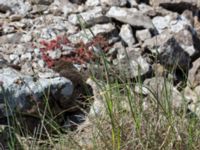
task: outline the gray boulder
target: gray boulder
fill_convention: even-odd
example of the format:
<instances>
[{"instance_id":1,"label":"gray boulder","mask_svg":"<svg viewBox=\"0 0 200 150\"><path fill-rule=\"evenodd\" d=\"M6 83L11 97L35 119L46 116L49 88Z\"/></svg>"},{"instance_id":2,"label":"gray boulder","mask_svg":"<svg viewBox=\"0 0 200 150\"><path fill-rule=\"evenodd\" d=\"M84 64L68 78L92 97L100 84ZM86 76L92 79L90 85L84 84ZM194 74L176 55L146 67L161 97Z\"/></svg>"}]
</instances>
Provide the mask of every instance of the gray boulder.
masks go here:
<instances>
[{"instance_id":1,"label":"gray boulder","mask_svg":"<svg viewBox=\"0 0 200 150\"><path fill-rule=\"evenodd\" d=\"M119 34L123 41L130 47L134 45L136 41L134 37L132 29L130 25L128 24L124 25L122 25L121 29Z\"/></svg>"},{"instance_id":2,"label":"gray boulder","mask_svg":"<svg viewBox=\"0 0 200 150\"><path fill-rule=\"evenodd\" d=\"M60 101L59 97L56 97L56 95L60 95L70 101L70 96L72 95L74 88L73 84L70 80L63 77L45 78L34 79L33 77L26 75L23 74L11 68L2 68L0 71L0 84L1 82L0 89L0 112L1 112L0 116L7 116L12 115L15 111L27 113L37 113L38 109L37 106L41 106L41 110L45 104L46 100L50 100L53 96L55 103ZM35 106L37 109L33 110ZM55 108L51 108L52 110Z\"/></svg>"}]
</instances>

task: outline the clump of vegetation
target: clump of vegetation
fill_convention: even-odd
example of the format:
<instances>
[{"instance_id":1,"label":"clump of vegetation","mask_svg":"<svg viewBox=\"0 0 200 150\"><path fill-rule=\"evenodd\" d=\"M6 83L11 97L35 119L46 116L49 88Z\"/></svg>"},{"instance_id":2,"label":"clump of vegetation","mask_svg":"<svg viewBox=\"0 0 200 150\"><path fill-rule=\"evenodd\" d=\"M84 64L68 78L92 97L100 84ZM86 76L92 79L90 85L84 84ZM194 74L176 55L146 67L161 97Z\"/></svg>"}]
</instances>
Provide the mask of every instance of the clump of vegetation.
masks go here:
<instances>
[{"instance_id":1,"label":"clump of vegetation","mask_svg":"<svg viewBox=\"0 0 200 150\"><path fill-rule=\"evenodd\" d=\"M70 51L67 55L61 57L60 59L64 60L64 61L73 63L78 64L85 64L92 61L95 61L97 58L94 51L94 47L98 45L98 49L99 48L105 52L107 52L110 46L109 45L106 39L106 38L101 35L96 35L91 41L87 43L86 44L81 41L78 43L73 43L65 36L59 36L55 39L48 41L43 40L39 42L42 46L40 49L40 50L42 54L42 58L46 63L49 66L47 67L52 67L56 60L52 60L48 55L47 52L49 51L53 51L57 49L60 49L62 52L64 46L68 46L72 48L74 50Z\"/></svg>"}]
</instances>

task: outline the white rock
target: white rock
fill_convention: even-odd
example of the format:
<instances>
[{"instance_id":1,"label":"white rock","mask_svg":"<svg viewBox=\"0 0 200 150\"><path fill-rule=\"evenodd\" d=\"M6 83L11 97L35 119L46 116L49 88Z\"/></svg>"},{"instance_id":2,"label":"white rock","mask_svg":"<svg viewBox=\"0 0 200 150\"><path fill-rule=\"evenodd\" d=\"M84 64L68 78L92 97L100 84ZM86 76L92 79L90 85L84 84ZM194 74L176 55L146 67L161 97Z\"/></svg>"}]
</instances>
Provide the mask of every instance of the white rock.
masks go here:
<instances>
[{"instance_id":1,"label":"white rock","mask_svg":"<svg viewBox=\"0 0 200 150\"><path fill-rule=\"evenodd\" d=\"M124 25L122 25L121 29L119 34L122 39L129 47L133 46L133 43L134 45L136 41L135 40L131 26L128 24Z\"/></svg>"},{"instance_id":2,"label":"white rock","mask_svg":"<svg viewBox=\"0 0 200 150\"><path fill-rule=\"evenodd\" d=\"M97 7L92 8L94 9L89 9L88 11L78 14L80 15L74 14L73 14L68 17L68 19L71 23L76 25L79 24L86 22L88 24L93 25L97 23L103 23L108 21L108 18L107 17L103 15L103 8L99 6Z\"/></svg>"},{"instance_id":3,"label":"white rock","mask_svg":"<svg viewBox=\"0 0 200 150\"><path fill-rule=\"evenodd\" d=\"M142 30L137 30L136 32L136 36L139 41L144 41L151 38L151 34L149 30L150 29L146 29Z\"/></svg>"},{"instance_id":4,"label":"white rock","mask_svg":"<svg viewBox=\"0 0 200 150\"><path fill-rule=\"evenodd\" d=\"M177 33L182 30L185 29L185 26L189 26L192 27L192 26L189 20L188 20L183 16L179 16L176 14L171 14L163 17L161 16L154 17L152 20L153 23L159 33L161 33L166 30L169 30L170 32Z\"/></svg>"},{"instance_id":5,"label":"white rock","mask_svg":"<svg viewBox=\"0 0 200 150\"><path fill-rule=\"evenodd\" d=\"M98 33L99 34L104 33L105 34L113 32L116 28L115 27L113 24L109 23L110 24L97 24L89 29L86 29L81 31L76 34L72 35L68 37L70 41L72 41L74 43L80 42L81 39L84 43L85 43L89 42L93 37L93 35L94 34L95 37ZM92 31L94 33L92 34L91 31Z\"/></svg>"},{"instance_id":6,"label":"white rock","mask_svg":"<svg viewBox=\"0 0 200 150\"><path fill-rule=\"evenodd\" d=\"M177 33L186 28L184 27L186 26L191 26L192 28L191 22L190 24L189 20L188 20L184 17L182 16L181 15L179 20L174 20L170 21L169 27L170 31L175 32L173 33Z\"/></svg>"},{"instance_id":7,"label":"white rock","mask_svg":"<svg viewBox=\"0 0 200 150\"><path fill-rule=\"evenodd\" d=\"M160 16L154 17L152 20L153 23L158 32L161 33L168 28L171 20L172 19L171 16L169 16L169 15L164 17Z\"/></svg>"},{"instance_id":8,"label":"white rock","mask_svg":"<svg viewBox=\"0 0 200 150\"><path fill-rule=\"evenodd\" d=\"M135 60L134 59L130 61L130 68L131 68L130 72L132 77L135 77L139 75L143 75L147 73L149 71L150 67L150 66L146 61L145 59L140 56Z\"/></svg>"},{"instance_id":9,"label":"white rock","mask_svg":"<svg viewBox=\"0 0 200 150\"><path fill-rule=\"evenodd\" d=\"M154 29L154 26L150 18L147 16L141 13L141 12L134 8L122 8L114 6L112 7L111 7L109 11L106 14L107 17L115 18L117 20L121 22L129 24L134 27L139 27Z\"/></svg>"},{"instance_id":10,"label":"white rock","mask_svg":"<svg viewBox=\"0 0 200 150\"><path fill-rule=\"evenodd\" d=\"M96 6L100 5L100 0L87 0L85 4L87 5L85 6Z\"/></svg>"}]
</instances>

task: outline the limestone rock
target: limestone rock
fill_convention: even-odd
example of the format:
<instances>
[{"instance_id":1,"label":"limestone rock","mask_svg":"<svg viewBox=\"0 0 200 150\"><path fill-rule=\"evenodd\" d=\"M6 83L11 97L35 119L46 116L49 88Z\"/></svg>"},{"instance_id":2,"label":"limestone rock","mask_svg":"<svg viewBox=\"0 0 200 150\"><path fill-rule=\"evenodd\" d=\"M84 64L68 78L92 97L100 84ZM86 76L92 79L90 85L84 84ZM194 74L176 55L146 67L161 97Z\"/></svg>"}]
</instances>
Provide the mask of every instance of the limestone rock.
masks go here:
<instances>
[{"instance_id":1,"label":"limestone rock","mask_svg":"<svg viewBox=\"0 0 200 150\"><path fill-rule=\"evenodd\" d=\"M69 37L70 41L74 42L75 43L79 42L80 40L80 39L85 43L86 43L92 39L93 37L93 35L94 34L94 36L98 34L107 34L115 31L115 28L113 24L109 23L107 24L97 24L89 29L86 29L79 32L70 36ZM91 31L93 32L93 34L91 33Z\"/></svg>"},{"instance_id":2,"label":"limestone rock","mask_svg":"<svg viewBox=\"0 0 200 150\"><path fill-rule=\"evenodd\" d=\"M49 90L55 97L55 101L59 101L59 98L54 95L60 93L63 97L68 97L68 98L72 95L74 88L73 83L69 80L65 78L61 77L55 77L50 79L44 78L36 80L32 77L27 75L25 75L11 68L4 68L0 70L0 79L1 83L0 92L0 104L4 106L1 110L2 114L0 114L0 116L8 116L17 111L28 113L35 107L33 101L35 101L35 104L40 103L44 105L44 100L45 96L49 97L48 96L46 92ZM9 111L5 108L9 106ZM36 113L38 109L36 109L34 113ZM7 103L5 103L5 98L7 101Z\"/></svg>"},{"instance_id":3,"label":"limestone rock","mask_svg":"<svg viewBox=\"0 0 200 150\"><path fill-rule=\"evenodd\" d=\"M136 41L134 37L132 29L130 25L127 24L122 26L119 34L122 39L129 47L133 46L133 43L134 45Z\"/></svg>"},{"instance_id":4,"label":"limestone rock","mask_svg":"<svg viewBox=\"0 0 200 150\"><path fill-rule=\"evenodd\" d=\"M76 25L83 23L83 24L86 23L86 24L91 26L92 25L100 23L105 23L109 21L108 17L104 16L104 12L103 8L99 6L100 7L95 7L92 9L85 12L81 13L77 15L78 14L73 14L68 17L68 20L72 23Z\"/></svg>"},{"instance_id":5,"label":"limestone rock","mask_svg":"<svg viewBox=\"0 0 200 150\"><path fill-rule=\"evenodd\" d=\"M106 16L109 17L113 18L121 22L129 24L134 27L141 27L150 29L154 29L153 23L152 23L151 19L147 16L144 15L136 9L132 8L128 9L130 8L122 8L113 6L113 8L112 6L108 12L107 12Z\"/></svg>"}]
</instances>

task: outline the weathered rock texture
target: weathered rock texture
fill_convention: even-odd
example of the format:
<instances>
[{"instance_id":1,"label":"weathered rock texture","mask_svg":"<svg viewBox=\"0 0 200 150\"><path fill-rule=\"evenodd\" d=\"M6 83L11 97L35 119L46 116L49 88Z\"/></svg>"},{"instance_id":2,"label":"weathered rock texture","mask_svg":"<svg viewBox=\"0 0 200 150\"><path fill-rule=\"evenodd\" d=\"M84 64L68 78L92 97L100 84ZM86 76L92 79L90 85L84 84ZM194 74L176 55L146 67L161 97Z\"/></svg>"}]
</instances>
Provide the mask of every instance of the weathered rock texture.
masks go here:
<instances>
[{"instance_id":1,"label":"weathered rock texture","mask_svg":"<svg viewBox=\"0 0 200 150\"><path fill-rule=\"evenodd\" d=\"M115 79L110 81L120 80L120 82L131 81L136 81L139 77L142 85L145 85L152 90L159 86L157 93L161 95L165 78L170 78L171 82L167 83L172 92L170 99L174 109L181 107L182 103L189 103L187 108L195 113L200 114L194 108L200 109L198 102L198 97L200 81L199 69L200 45L200 33L199 2L196 0L149 0L149 2L136 0L53 0L0 0L0 116L7 116L11 114L16 110L20 112L35 113L40 104L42 109L45 98L50 100L51 109L57 114L62 111L72 112L76 110L80 107L85 109L87 107L82 103L86 100L85 96L91 96L91 90L85 82L85 73L89 66L100 66L101 69L96 69L94 74L98 79L103 74L102 80L108 79L111 76ZM153 95L146 90L142 93L147 99ZM70 115L64 114L65 121ZM107 62L107 71L105 68L105 62ZM105 58L102 63L101 55ZM67 127L69 122L64 123ZM9 105L9 112L7 109ZM64 60L64 62L58 60Z\"/></svg>"}]
</instances>

